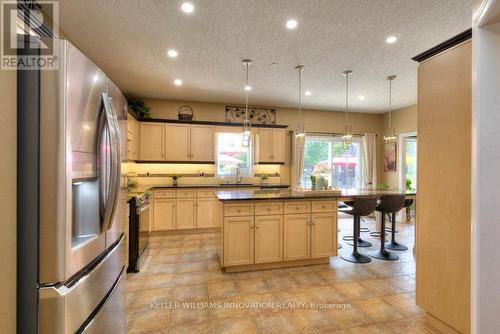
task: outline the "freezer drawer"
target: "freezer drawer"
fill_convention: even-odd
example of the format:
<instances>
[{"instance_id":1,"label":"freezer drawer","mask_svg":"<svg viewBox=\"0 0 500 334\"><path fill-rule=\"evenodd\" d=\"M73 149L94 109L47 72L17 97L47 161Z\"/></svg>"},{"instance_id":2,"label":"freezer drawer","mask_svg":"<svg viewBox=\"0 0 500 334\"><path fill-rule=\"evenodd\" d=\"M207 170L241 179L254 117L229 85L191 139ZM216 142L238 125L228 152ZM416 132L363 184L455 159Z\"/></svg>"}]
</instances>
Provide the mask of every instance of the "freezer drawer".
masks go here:
<instances>
[{"instance_id":1,"label":"freezer drawer","mask_svg":"<svg viewBox=\"0 0 500 334\"><path fill-rule=\"evenodd\" d=\"M122 236L117 244L109 250L101 260L75 279L62 284L40 288L39 299L39 334L49 333L53 334L74 333L86 327L88 332L93 327L108 321L106 314L111 312L115 318L119 318L118 314L120 307L116 306L118 300L123 297L119 284L124 271L124 237ZM113 332L120 333L118 330Z\"/></svg>"}]
</instances>

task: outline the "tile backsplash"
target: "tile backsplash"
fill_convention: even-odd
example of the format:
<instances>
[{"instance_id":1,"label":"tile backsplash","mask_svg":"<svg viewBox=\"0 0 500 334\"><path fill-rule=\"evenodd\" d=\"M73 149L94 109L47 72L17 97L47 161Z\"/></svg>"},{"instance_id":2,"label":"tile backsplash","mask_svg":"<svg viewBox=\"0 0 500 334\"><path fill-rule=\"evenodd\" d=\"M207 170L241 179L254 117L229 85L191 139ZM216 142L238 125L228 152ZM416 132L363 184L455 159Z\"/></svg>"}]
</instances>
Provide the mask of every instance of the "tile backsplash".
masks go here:
<instances>
[{"instance_id":1,"label":"tile backsplash","mask_svg":"<svg viewBox=\"0 0 500 334\"><path fill-rule=\"evenodd\" d=\"M215 165L209 164L168 164L142 163L128 162L126 168L128 179L134 182L138 185L155 185L162 184L169 185L173 183L172 175L178 175L178 184L210 184L231 183L235 181L235 176L221 177L216 176ZM260 175L267 175L268 179L263 182L270 184L281 184L280 169L280 165L256 165L253 167L254 177L243 177L242 183L249 183L258 184L262 182Z\"/></svg>"}]
</instances>

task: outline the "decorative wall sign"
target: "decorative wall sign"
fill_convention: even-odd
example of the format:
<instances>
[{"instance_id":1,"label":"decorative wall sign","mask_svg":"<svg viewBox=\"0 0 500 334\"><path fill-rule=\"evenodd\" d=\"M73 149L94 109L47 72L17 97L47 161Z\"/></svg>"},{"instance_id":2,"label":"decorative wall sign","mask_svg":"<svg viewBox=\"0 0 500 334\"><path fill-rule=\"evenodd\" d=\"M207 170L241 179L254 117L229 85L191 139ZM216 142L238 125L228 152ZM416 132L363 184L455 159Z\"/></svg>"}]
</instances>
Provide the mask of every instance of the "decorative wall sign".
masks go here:
<instances>
[{"instance_id":1,"label":"decorative wall sign","mask_svg":"<svg viewBox=\"0 0 500 334\"><path fill-rule=\"evenodd\" d=\"M252 124L276 124L276 109L272 108L266 108L248 107L248 116ZM231 123L243 123L245 116L245 106L225 106L225 121Z\"/></svg>"},{"instance_id":2,"label":"decorative wall sign","mask_svg":"<svg viewBox=\"0 0 500 334\"><path fill-rule=\"evenodd\" d=\"M397 158L397 146L395 142L385 143L384 165L384 171L387 172L396 172Z\"/></svg>"}]
</instances>

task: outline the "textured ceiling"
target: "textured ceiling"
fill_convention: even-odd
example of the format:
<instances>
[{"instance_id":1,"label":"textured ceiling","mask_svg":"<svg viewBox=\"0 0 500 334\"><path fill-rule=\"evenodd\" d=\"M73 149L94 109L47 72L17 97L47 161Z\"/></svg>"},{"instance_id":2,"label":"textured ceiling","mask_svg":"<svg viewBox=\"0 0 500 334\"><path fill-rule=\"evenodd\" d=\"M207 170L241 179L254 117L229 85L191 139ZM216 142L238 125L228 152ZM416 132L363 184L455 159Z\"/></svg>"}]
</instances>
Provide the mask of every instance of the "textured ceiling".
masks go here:
<instances>
[{"instance_id":1,"label":"textured ceiling","mask_svg":"<svg viewBox=\"0 0 500 334\"><path fill-rule=\"evenodd\" d=\"M345 94L343 70L351 68L354 72L350 81L350 104L353 111L385 112L388 104L388 83L385 79L387 75L397 74L398 78L394 81L393 106L397 108L416 103L416 63L409 58L471 27L472 0L202 0L191 0L196 11L188 16L179 9L182 1L148 0L60 0L60 24L62 29L73 42L108 74L125 93L146 97L230 103L243 103L245 72L240 60L246 56L256 60L250 71L250 81L253 89L250 95L250 104L283 107L295 107L297 102L297 76L294 66L301 63L306 66L303 75L303 90L312 90L312 95L303 97L304 106L313 109L340 110L344 108ZM284 28L288 18L295 18L298 22L298 28L292 31ZM167 58L166 52L171 47L180 53L176 59ZM384 43L388 35L397 35L398 41L391 45ZM179 88L173 84L175 78L183 79L184 85ZM367 98L363 101L358 101L359 94Z\"/></svg>"}]
</instances>

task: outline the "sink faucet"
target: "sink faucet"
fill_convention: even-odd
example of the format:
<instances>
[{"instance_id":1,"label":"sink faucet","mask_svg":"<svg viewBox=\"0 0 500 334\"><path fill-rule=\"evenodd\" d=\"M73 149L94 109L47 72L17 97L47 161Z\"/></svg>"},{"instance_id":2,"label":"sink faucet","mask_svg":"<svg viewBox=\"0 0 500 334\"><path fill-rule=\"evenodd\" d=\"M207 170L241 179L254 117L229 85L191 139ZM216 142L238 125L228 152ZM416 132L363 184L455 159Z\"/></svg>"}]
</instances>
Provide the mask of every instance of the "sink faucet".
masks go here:
<instances>
[{"instance_id":1,"label":"sink faucet","mask_svg":"<svg viewBox=\"0 0 500 334\"><path fill-rule=\"evenodd\" d=\"M238 183L238 184L242 182L242 177L240 173L240 169L238 166L236 169L236 183Z\"/></svg>"}]
</instances>

